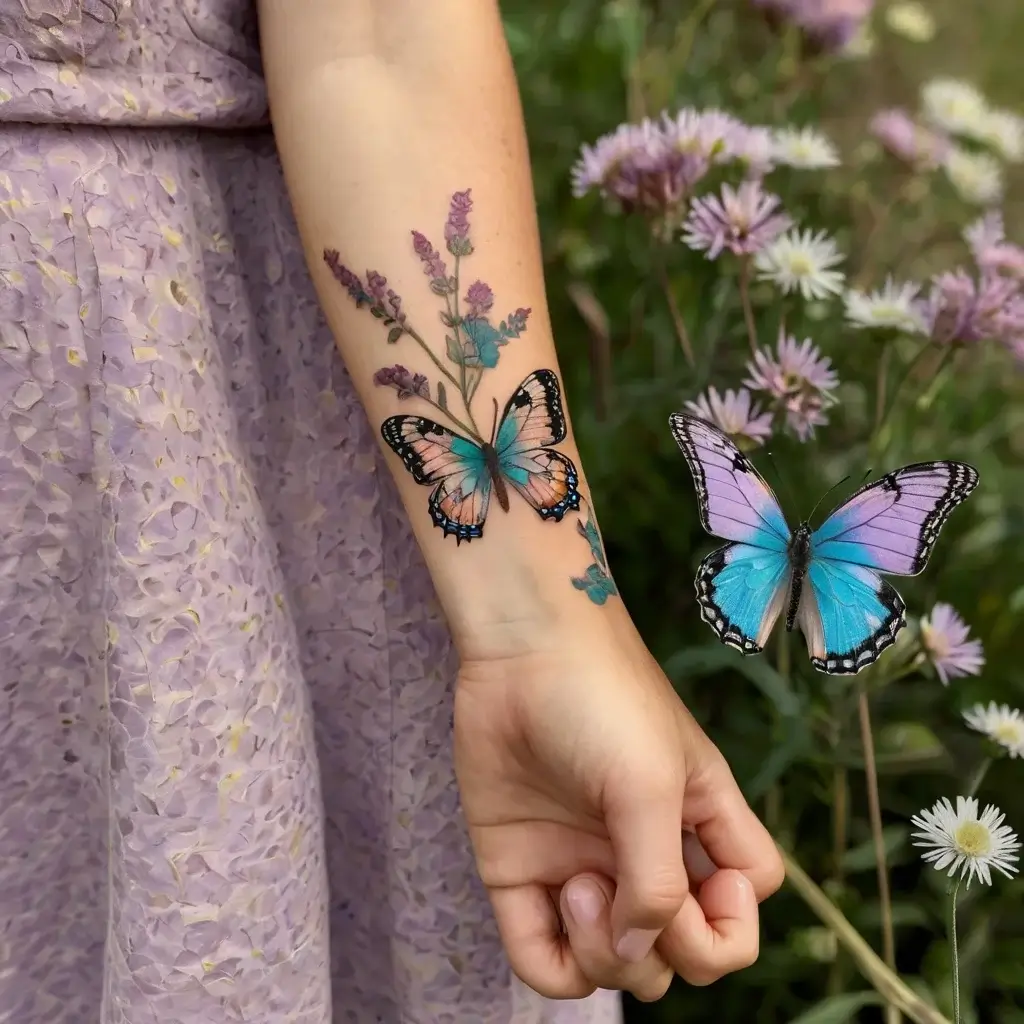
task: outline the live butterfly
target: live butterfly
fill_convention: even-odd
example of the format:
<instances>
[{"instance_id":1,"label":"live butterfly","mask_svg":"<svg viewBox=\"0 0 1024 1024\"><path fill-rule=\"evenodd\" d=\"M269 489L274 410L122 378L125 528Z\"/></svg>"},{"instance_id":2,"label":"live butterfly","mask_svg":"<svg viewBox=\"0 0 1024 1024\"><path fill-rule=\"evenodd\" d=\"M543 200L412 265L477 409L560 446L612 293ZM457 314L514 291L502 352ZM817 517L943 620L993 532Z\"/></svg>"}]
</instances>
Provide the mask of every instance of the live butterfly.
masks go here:
<instances>
[{"instance_id":1,"label":"live butterfly","mask_svg":"<svg viewBox=\"0 0 1024 1024\"><path fill-rule=\"evenodd\" d=\"M551 370L539 369L530 374L510 396L499 419L496 414L491 440L479 443L423 416L403 415L389 417L380 427L384 440L401 459L417 483L435 486L427 503L432 520L446 535L454 535L458 543L481 537L493 494L503 511L509 511L509 487L516 491L546 520L560 521L568 511L580 509L579 476L573 462L551 446L565 439L567 430L557 377Z\"/></svg>"},{"instance_id":2,"label":"live butterfly","mask_svg":"<svg viewBox=\"0 0 1024 1024\"><path fill-rule=\"evenodd\" d=\"M670 417L671 430L693 473L703 527L712 535L730 542L703 559L695 582L702 615L724 643L750 655L760 652L783 611L788 632L799 624L814 668L829 674L854 674L874 662L893 643L906 620L903 598L879 573L909 576L922 572L948 515L977 487L978 473L971 466L949 460L908 465L864 486L835 509L816 530L805 521L791 532L773 491L731 439L712 424L680 412Z\"/></svg>"}]
</instances>

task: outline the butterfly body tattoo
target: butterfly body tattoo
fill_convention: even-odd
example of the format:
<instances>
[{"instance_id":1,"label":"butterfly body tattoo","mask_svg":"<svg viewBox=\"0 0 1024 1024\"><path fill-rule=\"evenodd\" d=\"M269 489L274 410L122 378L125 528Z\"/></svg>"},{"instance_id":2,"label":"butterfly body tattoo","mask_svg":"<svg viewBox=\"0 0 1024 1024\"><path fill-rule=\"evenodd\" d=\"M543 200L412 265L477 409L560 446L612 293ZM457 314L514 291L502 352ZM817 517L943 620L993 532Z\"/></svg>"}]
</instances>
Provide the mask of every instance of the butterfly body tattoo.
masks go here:
<instances>
[{"instance_id":1,"label":"butterfly body tattoo","mask_svg":"<svg viewBox=\"0 0 1024 1024\"><path fill-rule=\"evenodd\" d=\"M380 429L385 442L399 456L417 484L434 486L428 504L431 520L447 535L455 536L458 543L481 537L493 495L502 511L510 510L509 490L517 491L544 520L561 521L568 511L580 509L579 474L571 460L552 447L566 437L566 424L557 377L551 370L541 369L530 374L513 393L496 423L493 439L480 443L423 416L403 415L388 417Z\"/></svg>"},{"instance_id":2,"label":"butterfly body tattoo","mask_svg":"<svg viewBox=\"0 0 1024 1024\"><path fill-rule=\"evenodd\" d=\"M778 618L784 613L785 629L801 628L813 666L826 674L855 674L875 661L895 640L906 621L904 601L881 574L912 576L922 572L949 514L971 494L978 482L977 470L961 462L939 461L908 465L864 486L833 510L816 530L805 522L791 530L769 485L727 435L709 423L684 413L669 417L673 435L689 464L697 490L702 524L709 534L729 542L703 559L695 583L702 616L724 643L746 654L761 653Z\"/></svg>"}]
</instances>

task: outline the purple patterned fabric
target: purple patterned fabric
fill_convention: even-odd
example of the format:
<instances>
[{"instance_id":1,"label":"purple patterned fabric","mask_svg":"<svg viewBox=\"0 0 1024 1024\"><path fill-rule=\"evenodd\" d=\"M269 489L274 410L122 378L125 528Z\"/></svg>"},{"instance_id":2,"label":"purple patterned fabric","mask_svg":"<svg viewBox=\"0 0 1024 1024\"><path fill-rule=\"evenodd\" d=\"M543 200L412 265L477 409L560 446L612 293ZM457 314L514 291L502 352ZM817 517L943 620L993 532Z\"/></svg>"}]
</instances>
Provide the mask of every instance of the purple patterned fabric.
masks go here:
<instances>
[{"instance_id":1,"label":"purple patterned fabric","mask_svg":"<svg viewBox=\"0 0 1024 1024\"><path fill-rule=\"evenodd\" d=\"M457 807L450 753L452 653L439 608L368 423L338 359L309 284L269 134L251 9L241 0L10 0L0 5L0 1023L5 1024L341 1024L613 1024L620 1011L612 993L575 1004L550 1004L510 979Z\"/></svg>"}]
</instances>

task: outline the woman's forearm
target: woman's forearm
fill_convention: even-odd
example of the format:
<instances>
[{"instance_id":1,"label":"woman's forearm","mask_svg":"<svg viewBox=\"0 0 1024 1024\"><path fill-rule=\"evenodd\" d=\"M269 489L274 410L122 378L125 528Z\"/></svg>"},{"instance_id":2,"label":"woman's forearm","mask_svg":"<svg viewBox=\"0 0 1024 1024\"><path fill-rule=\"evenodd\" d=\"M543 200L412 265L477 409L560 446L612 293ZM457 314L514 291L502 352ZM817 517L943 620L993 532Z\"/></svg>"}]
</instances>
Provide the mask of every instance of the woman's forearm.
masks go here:
<instances>
[{"instance_id":1,"label":"woman's forearm","mask_svg":"<svg viewBox=\"0 0 1024 1024\"><path fill-rule=\"evenodd\" d=\"M459 0L261 0L261 30L275 133L313 278L339 347L372 422L386 441L387 456L455 637L465 657L515 651L524 638L542 642L567 628L597 628L615 587L607 575L577 451L568 426L546 305L528 156L516 86L496 3Z\"/></svg>"}]
</instances>

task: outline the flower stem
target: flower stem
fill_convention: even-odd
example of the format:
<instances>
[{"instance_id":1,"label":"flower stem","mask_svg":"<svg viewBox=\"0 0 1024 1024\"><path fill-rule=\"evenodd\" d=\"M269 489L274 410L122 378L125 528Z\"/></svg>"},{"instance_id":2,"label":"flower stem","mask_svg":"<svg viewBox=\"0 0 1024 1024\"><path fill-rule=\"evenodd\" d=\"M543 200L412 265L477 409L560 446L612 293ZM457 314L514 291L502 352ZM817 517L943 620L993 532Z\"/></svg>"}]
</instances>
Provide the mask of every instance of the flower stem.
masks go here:
<instances>
[{"instance_id":1,"label":"flower stem","mask_svg":"<svg viewBox=\"0 0 1024 1024\"><path fill-rule=\"evenodd\" d=\"M678 340L688 364L692 369L695 365L695 359L693 349L685 323L673 293L664 260L663 246L656 242L655 263L659 283L666 299L675 332Z\"/></svg>"},{"instance_id":2,"label":"flower stem","mask_svg":"<svg viewBox=\"0 0 1024 1024\"><path fill-rule=\"evenodd\" d=\"M981 763L972 778L966 796L971 797L976 796L977 792L993 763L993 758L986 757Z\"/></svg>"},{"instance_id":3,"label":"flower stem","mask_svg":"<svg viewBox=\"0 0 1024 1024\"><path fill-rule=\"evenodd\" d=\"M406 326L405 331L423 350L442 374L455 386L459 387L459 381L444 365L433 352L420 334L410 327Z\"/></svg>"},{"instance_id":4,"label":"flower stem","mask_svg":"<svg viewBox=\"0 0 1024 1024\"><path fill-rule=\"evenodd\" d=\"M875 855L881 915L884 963L895 973L896 968L894 926L881 816L878 779L867 689L862 683L858 695L859 716L865 767L870 826ZM899 1024L900 1018L899 1008L890 1003L886 1008L886 1024Z\"/></svg>"},{"instance_id":5,"label":"flower stem","mask_svg":"<svg viewBox=\"0 0 1024 1024\"><path fill-rule=\"evenodd\" d=\"M739 286L741 301L751 354L756 356L759 348L756 325L749 293L750 257L741 258Z\"/></svg>"},{"instance_id":6,"label":"flower stem","mask_svg":"<svg viewBox=\"0 0 1024 1024\"><path fill-rule=\"evenodd\" d=\"M880 429L885 418L889 370L892 358L892 344L888 343L884 345L879 361L876 382L876 396L874 430L876 434Z\"/></svg>"},{"instance_id":7,"label":"flower stem","mask_svg":"<svg viewBox=\"0 0 1024 1024\"><path fill-rule=\"evenodd\" d=\"M453 322L453 326L456 342L462 353L462 357L459 363L459 379L453 381L459 389L469 422L472 426L474 435L482 441L483 437L477 425L471 409L472 395L467 388L467 368L465 364L465 350L462 346L460 339L459 294L459 278L460 256L455 253L453 271L453 287L450 298L446 297L449 314Z\"/></svg>"},{"instance_id":8,"label":"flower stem","mask_svg":"<svg viewBox=\"0 0 1024 1024\"><path fill-rule=\"evenodd\" d=\"M417 396L423 401L427 403L437 410L453 423L468 434L473 439L482 444L484 440L478 431L457 417L448 409L442 406L432 399L422 396Z\"/></svg>"},{"instance_id":9,"label":"flower stem","mask_svg":"<svg viewBox=\"0 0 1024 1024\"><path fill-rule=\"evenodd\" d=\"M917 1024L950 1024L947 1018L908 987L897 974L887 967L839 909L784 848L779 847L788 882L809 907L836 936L866 980L891 1004Z\"/></svg>"},{"instance_id":10,"label":"flower stem","mask_svg":"<svg viewBox=\"0 0 1024 1024\"><path fill-rule=\"evenodd\" d=\"M957 899L960 882L959 877L952 889L950 905L950 940L952 964L952 996L953 1018L954 1024L960 1024L961 1020L959 962L957 927Z\"/></svg>"}]
</instances>

